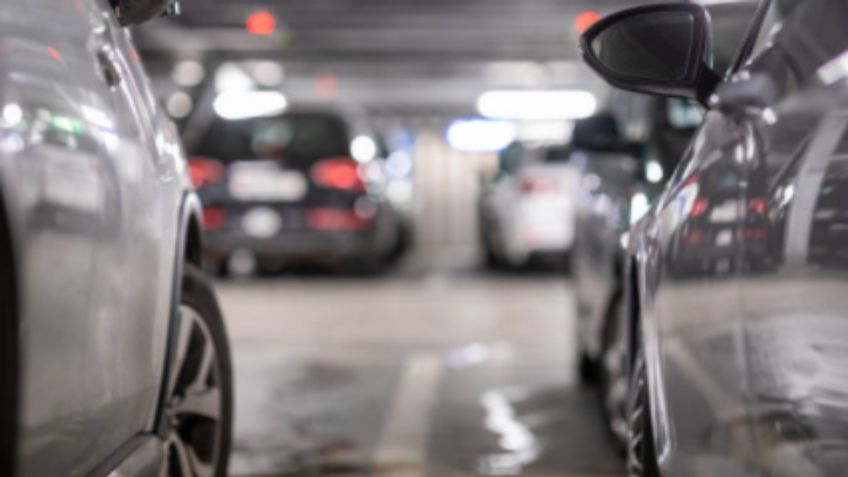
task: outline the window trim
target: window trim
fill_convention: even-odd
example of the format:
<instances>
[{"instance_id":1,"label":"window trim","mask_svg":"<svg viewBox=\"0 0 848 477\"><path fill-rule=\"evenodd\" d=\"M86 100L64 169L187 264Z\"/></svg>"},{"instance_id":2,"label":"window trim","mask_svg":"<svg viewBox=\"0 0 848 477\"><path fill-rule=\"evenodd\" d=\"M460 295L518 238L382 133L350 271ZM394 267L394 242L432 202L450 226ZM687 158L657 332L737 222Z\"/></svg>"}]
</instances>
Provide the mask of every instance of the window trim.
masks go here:
<instances>
[{"instance_id":1,"label":"window trim","mask_svg":"<svg viewBox=\"0 0 848 477\"><path fill-rule=\"evenodd\" d=\"M764 25L764 21L774 0L762 0L759 5L755 13L754 17L743 42L737 53L731 67L726 75L730 76L738 72L745 64L750 57L756 44L756 41Z\"/></svg>"}]
</instances>

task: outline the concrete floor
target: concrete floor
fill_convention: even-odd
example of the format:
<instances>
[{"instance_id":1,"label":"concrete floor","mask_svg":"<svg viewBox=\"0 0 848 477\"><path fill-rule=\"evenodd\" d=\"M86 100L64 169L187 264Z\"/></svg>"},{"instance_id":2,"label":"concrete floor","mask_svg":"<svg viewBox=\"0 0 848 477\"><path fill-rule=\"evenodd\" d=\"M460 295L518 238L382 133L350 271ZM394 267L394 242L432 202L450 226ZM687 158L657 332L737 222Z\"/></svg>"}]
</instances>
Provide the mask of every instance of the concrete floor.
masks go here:
<instances>
[{"instance_id":1,"label":"concrete floor","mask_svg":"<svg viewBox=\"0 0 848 477\"><path fill-rule=\"evenodd\" d=\"M489 274L476 270L471 260L422 260L379 278L336 277L312 274L219 283L218 290L232 339L236 376L236 425L231 474L237 476L304 475L385 475L409 477L432 476L507 475L580 477L621 475L622 462L603 427L594 391L578 388L574 369L574 297L567 281L553 273Z\"/></svg>"}]
</instances>

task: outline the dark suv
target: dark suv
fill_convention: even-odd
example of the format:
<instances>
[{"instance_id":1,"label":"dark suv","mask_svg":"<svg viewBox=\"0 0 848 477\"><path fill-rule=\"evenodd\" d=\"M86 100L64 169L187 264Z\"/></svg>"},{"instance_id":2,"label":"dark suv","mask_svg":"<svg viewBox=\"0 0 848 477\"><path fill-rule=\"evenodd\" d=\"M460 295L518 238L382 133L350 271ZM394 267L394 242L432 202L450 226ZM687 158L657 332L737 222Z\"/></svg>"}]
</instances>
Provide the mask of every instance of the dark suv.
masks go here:
<instances>
[{"instance_id":1,"label":"dark suv","mask_svg":"<svg viewBox=\"0 0 848 477\"><path fill-rule=\"evenodd\" d=\"M212 264L246 273L254 268L271 269L294 262L310 262L331 265L346 265L375 268L388 258L401 238L400 218L370 180L380 161L361 164L351 157L349 128L346 122L336 114L319 111L297 111L277 116L232 120L217 118L210 124L190 161L191 172L203 203L207 235L206 248Z\"/></svg>"}]
</instances>

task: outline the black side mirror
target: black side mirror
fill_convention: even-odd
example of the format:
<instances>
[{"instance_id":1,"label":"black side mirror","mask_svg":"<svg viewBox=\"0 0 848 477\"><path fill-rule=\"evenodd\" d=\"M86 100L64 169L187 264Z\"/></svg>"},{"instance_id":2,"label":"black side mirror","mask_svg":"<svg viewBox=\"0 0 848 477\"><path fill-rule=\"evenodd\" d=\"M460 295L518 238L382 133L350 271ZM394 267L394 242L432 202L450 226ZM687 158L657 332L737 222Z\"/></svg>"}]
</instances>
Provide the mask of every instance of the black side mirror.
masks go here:
<instances>
[{"instance_id":1,"label":"black side mirror","mask_svg":"<svg viewBox=\"0 0 848 477\"><path fill-rule=\"evenodd\" d=\"M712 51L710 16L707 11L697 4L681 3L643 6L618 12L599 21L581 36L580 47L585 61L609 83L620 88L638 92L687 98L705 102L722 78L709 67Z\"/></svg>"},{"instance_id":2,"label":"black side mirror","mask_svg":"<svg viewBox=\"0 0 848 477\"><path fill-rule=\"evenodd\" d=\"M123 25L136 25L158 17L175 15L179 14L180 9L178 0L110 0L113 6L119 21Z\"/></svg>"}]
</instances>

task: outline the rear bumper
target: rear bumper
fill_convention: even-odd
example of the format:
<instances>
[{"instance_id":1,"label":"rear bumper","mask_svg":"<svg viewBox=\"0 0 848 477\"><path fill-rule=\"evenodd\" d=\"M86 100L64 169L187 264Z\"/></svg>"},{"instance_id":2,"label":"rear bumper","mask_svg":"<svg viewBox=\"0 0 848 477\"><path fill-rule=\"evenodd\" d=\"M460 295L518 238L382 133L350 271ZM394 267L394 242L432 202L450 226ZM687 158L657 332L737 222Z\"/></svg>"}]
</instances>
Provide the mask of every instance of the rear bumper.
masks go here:
<instances>
[{"instance_id":1,"label":"rear bumper","mask_svg":"<svg viewBox=\"0 0 848 477\"><path fill-rule=\"evenodd\" d=\"M205 243L207 256L214 261L224 260L235 250L247 250L254 253L260 261L292 262L338 262L351 261L372 256L377 253L375 242L375 234L373 229L359 232L336 232L300 231L284 232L269 238L256 238L240 233L207 231Z\"/></svg>"}]
</instances>

